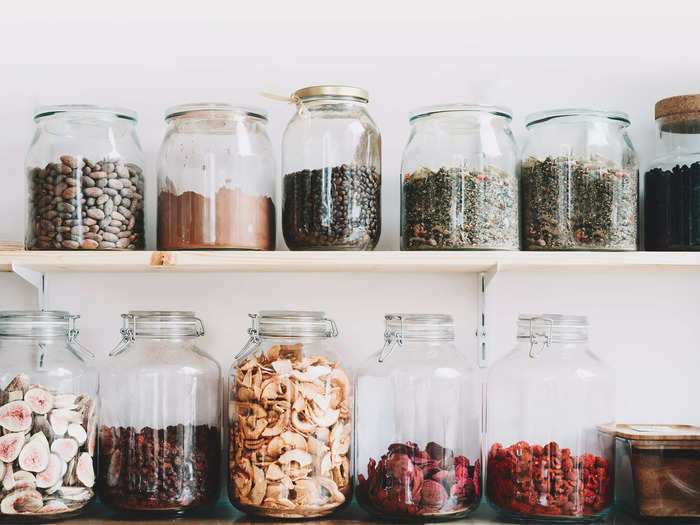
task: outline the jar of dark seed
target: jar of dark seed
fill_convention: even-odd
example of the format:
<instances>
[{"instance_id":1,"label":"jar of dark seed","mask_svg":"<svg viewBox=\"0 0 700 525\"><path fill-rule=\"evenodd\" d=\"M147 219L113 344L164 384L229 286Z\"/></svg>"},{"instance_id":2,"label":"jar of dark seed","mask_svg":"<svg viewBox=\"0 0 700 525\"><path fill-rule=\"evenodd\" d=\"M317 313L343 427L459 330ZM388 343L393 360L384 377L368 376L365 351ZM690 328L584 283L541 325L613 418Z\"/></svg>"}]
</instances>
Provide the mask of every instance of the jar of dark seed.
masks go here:
<instances>
[{"instance_id":1,"label":"jar of dark seed","mask_svg":"<svg viewBox=\"0 0 700 525\"><path fill-rule=\"evenodd\" d=\"M645 248L651 251L700 250L700 94L666 98L656 103L655 116L657 129L656 138L656 157L645 174Z\"/></svg>"},{"instance_id":2,"label":"jar of dark seed","mask_svg":"<svg viewBox=\"0 0 700 525\"><path fill-rule=\"evenodd\" d=\"M87 105L42 106L35 111L36 131L26 159L27 187L29 202L25 245L28 250L121 250L144 249L144 224L143 201L144 195L143 154L136 132L136 113L126 109Z\"/></svg>"},{"instance_id":3,"label":"jar of dark seed","mask_svg":"<svg viewBox=\"0 0 700 525\"><path fill-rule=\"evenodd\" d=\"M510 128L511 114L507 109L489 106L455 104L420 108L410 115L411 132L403 155L401 195L401 248L407 250L498 249L517 250L520 244L518 206L517 148Z\"/></svg>"},{"instance_id":4,"label":"jar of dark seed","mask_svg":"<svg viewBox=\"0 0 700 525\"><path fill-rule=\"evenodd\" d=\"M144 515L181 514L213 504L219 495L221 394L219 365L197 345L196 339L204 334L203 323L190 311L133 311L123 315L122 341L110 354L109 362L100 376L103 413L99 433L99 455L102 468L97 483L100 500L114 509Z\"/></svg>"},{"instance_id":5,"label":"jar of dark seed","mask_svg":"<svg viewBox=\"0 0 700 525\"><path fill-rule=\"evenodd\" d=\"M381 229L381 141L378 129L367 111L368 93L357 87L325 85L309 87L298 90L293 97L297 102L297 112L286 127L282 147L283 196L282 224L284 237L288 247L293 250L371 250L377 245Z\"/></svg>"},{"instance_id":6,"label":"jar of dark seed","mask_svg":"<svg viewBox=\"0 0 700 525\"><path fill-rule=\"evenodd\" d=\"M522 235L524 250L638 250L638 205L639 198L637 157L626 130L630 123L628 116L622 112L608 112L583 109L566 109L536 113L527 117L528 138L522 153L521 170Z\"/></svg>"}]
</instances>

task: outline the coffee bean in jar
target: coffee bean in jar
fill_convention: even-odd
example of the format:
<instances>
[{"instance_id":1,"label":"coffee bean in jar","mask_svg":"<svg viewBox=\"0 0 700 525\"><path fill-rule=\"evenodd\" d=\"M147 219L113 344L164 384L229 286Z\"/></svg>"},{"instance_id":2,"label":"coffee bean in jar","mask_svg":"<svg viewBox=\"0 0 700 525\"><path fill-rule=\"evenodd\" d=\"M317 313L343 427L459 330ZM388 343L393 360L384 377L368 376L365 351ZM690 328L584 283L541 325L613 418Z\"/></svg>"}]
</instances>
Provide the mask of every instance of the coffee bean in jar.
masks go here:
<instances>
[{"instance_id":1,"label":"coffee bean in jar","mask_svg":"<svg viewBox=\"0 0 700 525\"><path fill-rule=\"evenodd\" d=\"M326 169L303 170L285 175L283 183L283 228L286 242L290 249L321 249L325 248L348 249L372 249L377 243L381 230L380 209L381 181L379 172L372 166L350 165L345 164Z\"/></svg>"}]
</instances>

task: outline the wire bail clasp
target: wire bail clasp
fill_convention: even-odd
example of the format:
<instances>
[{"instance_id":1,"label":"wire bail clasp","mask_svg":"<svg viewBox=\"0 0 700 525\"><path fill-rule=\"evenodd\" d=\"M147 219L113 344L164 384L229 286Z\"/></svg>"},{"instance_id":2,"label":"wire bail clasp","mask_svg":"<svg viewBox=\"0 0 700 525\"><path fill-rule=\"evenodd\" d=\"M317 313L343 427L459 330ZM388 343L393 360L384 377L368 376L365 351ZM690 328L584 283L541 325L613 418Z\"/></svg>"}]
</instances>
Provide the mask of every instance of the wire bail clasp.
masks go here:
<instances>
[{"instance_id":1,"label":"wire bail clasp","mask_svg":"<svg viewBox=\"0 0 700 525\"><path fill-rule=\"evenodd\" d=\"M295 104L297 107L297 111L300 117L305 118L310 114L308 109L300 97L295 94L293 94L287 97L267 92L260 92L260 95L266 98L273 100Z\"/></svg>"},{"instance_id":2,"label":"wire bail clasp","mask_svg":"<svg viewBox=\"0 0 700 525\"><path fill-rule=\"evenodd\" d=\"M261 343L260 330L260 315L256 313L254 314L248 314L252 321L251 327L246 331L249 335L249 339L243 347L234 357L234 361L238 362L242 359L248 356L251 351Z\"/></svg>"},{"instance_id":3,"label":"wire bail clasp","mask_svg":"<svg viewBox=\"0 0 700 525\"><path fill-rule=\"evenodd\" d=\"M534 359L538 358L543 351L550 348L551 344L553 326L554 322L551 318L539 317L529 318L529 334L530 344L529 357ZM533 329L533 321L544 321L547 325L546 333L542 334L537 334Z\"/></svg>"},{"instance_id":4,"label":"wire bail clasp","mask_svg":"<svg viewBox=\"0 0 700 525\"><path fill-rule=\"evenodd\" d=\"M385 316L386 325L385 334L384 332L385 343L380 351L377 359L379 363L383 363L393 352L397 345L403 345L403 316L399 315L392 315L390 314ZM392 332L390 326L390 321L395 320L396 319L400 321L400 325L398 329Z\"/></svg>"},{"instance_id":5,"label":"wire bail clasp","mask_svg":"<svg viewBox=\"0 0 700 525\"><path fill-rule=\"evenodd\" d=\"M131 344L135 341L136 323L136 316L133 314L122 314L123 325L120 331L122 338L112 350L109 354L109 357L113 357L123 352Z\"/></svg>"},{"instance_id":6,"label":"wire bail clasp","mask_svg":"<svg viewBox=\"0 0 700 525\"><path fill-rule=\"evenodd\" d=\"M69 325L67 337L67 342L73 353L82 358L83 357L95 358L95 354L81 344L77 339L80 332L77 322L80 317L79 315L70 315L69 320L68 319Z\"/></svg>"}]
</instances>

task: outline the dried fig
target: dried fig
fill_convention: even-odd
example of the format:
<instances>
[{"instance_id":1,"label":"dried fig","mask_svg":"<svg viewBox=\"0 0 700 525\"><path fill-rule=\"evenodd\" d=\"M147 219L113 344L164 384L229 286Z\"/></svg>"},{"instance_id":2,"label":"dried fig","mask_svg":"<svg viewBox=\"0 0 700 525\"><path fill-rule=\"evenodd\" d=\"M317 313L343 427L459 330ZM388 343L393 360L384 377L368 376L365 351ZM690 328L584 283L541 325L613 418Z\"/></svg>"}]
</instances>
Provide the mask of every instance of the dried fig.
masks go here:
<instances>
[{"instance_id":1,"label":"dried fig","mask_svg":"<svg viewBox=\"0 0 700 525\"><path fill-rule=\"evenodd\" d=\"M95 482L95 475L92 457L86 452L80 454L77 460L76 475L79 481L86 487L91 488Z\"/></svg>"},{"instance_id":2,"label":"dried fig","mask_svg":"<svg viewBox=\"0 0 700 525\"><path fill-rule=\"evenodd\" d=\"M0 503L0 511L4 514L15 514L27 512L38 512L43 506L43 500L41 494L34 489L18 489L5 496Z\"/></svg>"},{"instance_id":3,"label":"dried fig","mask_svg":"<svg viewBox=\"0 0 700 525\"><path fill-rule=\"evenodd\" d=\"M51 454L47 468L36 474L36 486L39 488L50 488L60 481L62 476L62 471L66 463L56 454Z\"/></svg>"},{"instance_id":4,"label":"dried fig","mask_svg":"<svg viewBox=\"0 0 700 525\"><path fill-rule=\"evenodd\" d=\"M2 482L3 489L6 491L9 491L13 489L15 485L14 475L12 463L6 463L5 466L5 470Z\"/></svg>"},{"instance_id":5,"label":"dried fig","mask_svg":"<svg viewBox=\"0 0 700 525\"><path fill-rule=\"evenodd\" d=\"M54 396L54 407L57 408L72 409L76 408L76 400L77 396L73 394L58 394Z\"/></svg>"},{"instance_id":6,"label":"dried fig","mask_svg":"<svg viewBox=\"0 0 700 525\"><path fill-rule=\"evenodd\" d=\"M55 499L53 500L47 500L44 506L37 512L43 514L56 514L64 512L70 510L68 506L60 500Z\"/></svg>"},{"instance_id":7,"label":"dried fig","mask_svg":"<svg viewBox=\"0 0 700 525\"><path fill-rule=\"evenodd\" d=\"M114 487L118 485L121 472L122 463L121 460L121 451L117 449L113 453L110 458L107 476L107 486Z\"/></svg>"},{"instance_id":8,"label":"dried fig","mask_svg":"<svg viewBox=\"0 0 700 525\"><path fill-rule=\"evenodd\" d=\"M43 388L35 387L27 391L24 396L24 400L29 406L34 413L44 415L52 409L54 404L54 396L48 391Z\"/></svg>"},{"instance_id":9,"label":"dried fig","mask_svg":"<svg viewBox=\"0 0 700 525\"><path fill-rule=\"evenodd\" d=\"M30 387L30 380L28 375L21 373L12 380L8 385L5 390L8 393L21 392L22 396L19 398L22 399L24 394Z\"/></svg>"},{"instance_id":10,"label":"dried fig","mask_svg":"<svg viewBox=\"0 0 700 525\"><path fill-rule=\"evenodd\" d=\"M66 500L82 502L90 500L93 496L93 492L90 488L76 487L60 487L59 492L60 496Z\"/></svg>"},{"instance_id":11,"label":"dried fig","mask_svg":"<svg viewBox=\"0 0 700 525\"><path fill-rule=\"evenodd\" d=\"M10 433L0 437L0 461L6 463L10 463L16 460L25 442L25 434L22 432L18 432L14 433Z\"/></svg>"},{"instance_id":12,"label":"dried fig","mask_svg":"<svg viewBox=\"0 0 700 525\"><path fill-rule=\"evenodd\" d=\"M0 425L6 430L12 432L24 432L30 429L32 422L32 411L27 403L23 401L13 401L0 407Z\"/></svg>"},{"instance_id":13,"label":"dried fig","mask_svg":"<svg viewBox=\"0 0 700 525\"><path fill-rule=\"evenodd\" d=\"M19 465L22 470L33 472L40 472L48 467L50 455L49 446L43 433L37 432L23 447L19 455ZM36 436L42 436L37 439Z\"/></svg>"},{"instance_id":14,"label":"dried fig","mask_svg":"<svg viewBox=\"0 0 700 525\"><path fill-rule=\"evenodd\" d=\"M65 462L69 462L74 457L75 457L78 451L78 443L72 438L61 438L53 441L51 445L51 452L56 454Z\"/></svg>"},{"instance_id":15,"label":"dried fig","mask_svg":"<svg viewBox=\"0 0 700 525\"><path fill-rule=\"evenodd\" d=\"M87 433L82 425L76 423L72 423L68 425L67 431L68 435L74 439L79 445L83 445L86 441L87 437Z\"/></svg>"}]
</instances>

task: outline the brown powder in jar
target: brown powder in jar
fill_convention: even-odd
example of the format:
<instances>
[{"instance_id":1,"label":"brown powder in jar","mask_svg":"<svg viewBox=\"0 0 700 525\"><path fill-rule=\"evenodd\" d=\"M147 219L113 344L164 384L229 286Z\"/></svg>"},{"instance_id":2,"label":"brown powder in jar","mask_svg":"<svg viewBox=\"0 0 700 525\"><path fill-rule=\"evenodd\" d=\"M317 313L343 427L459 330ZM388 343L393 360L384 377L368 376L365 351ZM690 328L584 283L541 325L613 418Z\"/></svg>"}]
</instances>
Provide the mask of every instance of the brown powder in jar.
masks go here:
<instances>
[{"instance_id":1,"label":"brown powder in jar","mask_svg":"<svg viewBox=\"0 0 700 525\"><path fill-rule=\"evenodd\" d=\"M249 195L239 189L233 189L222 187L216 192L214 200L192 191L187 191L179 195L166 190L160 191L158 207L158 250L195 249L233 249L272 250L275 246L275 209L273 201L269 197Z\"/></svg>"}]
</instances>

